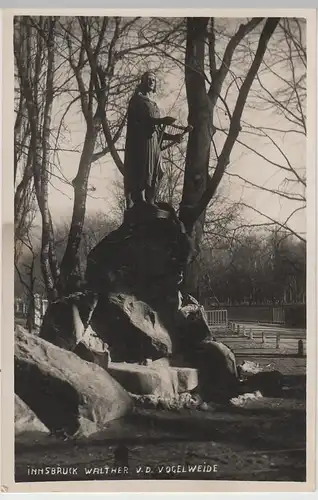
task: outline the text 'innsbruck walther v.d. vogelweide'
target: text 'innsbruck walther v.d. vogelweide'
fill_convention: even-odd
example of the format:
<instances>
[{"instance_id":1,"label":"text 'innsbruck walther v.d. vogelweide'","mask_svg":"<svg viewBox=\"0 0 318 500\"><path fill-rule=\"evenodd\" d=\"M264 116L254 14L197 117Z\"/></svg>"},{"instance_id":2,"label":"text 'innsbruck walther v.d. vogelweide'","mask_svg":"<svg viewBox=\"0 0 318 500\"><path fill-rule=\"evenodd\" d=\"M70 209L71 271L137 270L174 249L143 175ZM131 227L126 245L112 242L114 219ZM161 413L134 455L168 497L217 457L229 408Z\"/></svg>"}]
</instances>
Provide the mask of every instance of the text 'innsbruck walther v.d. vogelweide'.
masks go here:
<instances>
[{"instance_id":1,"label":"text 'innsbruck walther v.d. vogelweide'","mask_svg":"<svg viewBox=\"0 0 318 500\"><path fill-rule=\"evenodd\" d=\"M108 465L97 467L62 467L58 465L57 466L37 467L28 467L27 472L28 475L47 476L76 476L84 473L87 476L118 475L116 476L126 475L130 473L135 473L138 475L161 474L207 473L214 473L218 472L218 464L209 464L205 462L198 464L166 464L153 467L149 465L137 466L132 470L131 468L124 466L108 466Z\"/></svg>"}]
</instances>

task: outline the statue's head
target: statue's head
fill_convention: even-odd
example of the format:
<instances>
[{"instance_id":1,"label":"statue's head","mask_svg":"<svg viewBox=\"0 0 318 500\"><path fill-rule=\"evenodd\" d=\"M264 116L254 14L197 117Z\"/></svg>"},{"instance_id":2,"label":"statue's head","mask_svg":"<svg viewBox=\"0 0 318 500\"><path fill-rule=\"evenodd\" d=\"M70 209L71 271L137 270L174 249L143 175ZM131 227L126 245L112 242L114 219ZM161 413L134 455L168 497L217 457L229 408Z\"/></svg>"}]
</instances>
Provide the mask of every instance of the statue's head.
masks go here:
<instances>
[{"instance_id":1,"label":"statue's head","mask_svg":"<svg viewBox=\"0 0 318 500\"><path fill-rule=\"evenodd\" d=\"M151 92L155 93L156 91L156 77L154 73L149 71L147 71L142 75L139 87L142 93L143 92Z\"/></svg>"}]
</instances>

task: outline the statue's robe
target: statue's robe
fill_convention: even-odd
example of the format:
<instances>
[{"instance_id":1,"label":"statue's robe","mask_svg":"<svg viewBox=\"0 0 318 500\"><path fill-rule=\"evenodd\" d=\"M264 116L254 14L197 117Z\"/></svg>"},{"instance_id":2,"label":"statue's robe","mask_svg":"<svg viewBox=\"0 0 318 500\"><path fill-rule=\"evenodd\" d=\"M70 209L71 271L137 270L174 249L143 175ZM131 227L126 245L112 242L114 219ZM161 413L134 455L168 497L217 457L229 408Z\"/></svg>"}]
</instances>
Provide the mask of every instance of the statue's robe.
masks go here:
<instances>
[{"instance_id":1,"label":"statue's robe","mask_svg":"<svg viewBox=\"0 0 318 500\"><path fill-rule=\"evenodd\" d=\"M160 146L161 132L161 127L155 124L153 118L160 118L160 113L157 104L141 93L135 93L129 102L124 165L124 182L126 199L132 192L141 192L148 186L154 188L161 172L161 150Z\"/></svg>"}]
</instances>

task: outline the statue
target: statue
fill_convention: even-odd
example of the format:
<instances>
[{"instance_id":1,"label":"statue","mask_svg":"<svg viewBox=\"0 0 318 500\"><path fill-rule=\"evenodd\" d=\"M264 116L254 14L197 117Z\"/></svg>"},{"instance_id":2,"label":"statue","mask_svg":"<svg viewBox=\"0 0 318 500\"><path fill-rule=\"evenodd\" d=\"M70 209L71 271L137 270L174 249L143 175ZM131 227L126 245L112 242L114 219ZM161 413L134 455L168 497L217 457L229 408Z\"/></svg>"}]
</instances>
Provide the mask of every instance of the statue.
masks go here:
<instances>
[{"instance_id":1,"label":"statue","mask_svg":"<svg viewBox=\"0 0 318 500\"><path fill-rule=\"evenodd\" d=\"M161 145L162 141L172 140L174 144L182 141L183 134L169 134L164 131L165 127L173 124L175 119L168 116L161 118L158 106L152 99L152 94L156 93L156 77L152 72L147 72L142 76L141 81L136 90L129 103L126 139L124 167L124 185L127 208L128 209L141 203L155 206L155 197L157 184L163 174L161 163ZM185 132L190 128L179 127L175 127Z\"/></svg>"}]
</instances>

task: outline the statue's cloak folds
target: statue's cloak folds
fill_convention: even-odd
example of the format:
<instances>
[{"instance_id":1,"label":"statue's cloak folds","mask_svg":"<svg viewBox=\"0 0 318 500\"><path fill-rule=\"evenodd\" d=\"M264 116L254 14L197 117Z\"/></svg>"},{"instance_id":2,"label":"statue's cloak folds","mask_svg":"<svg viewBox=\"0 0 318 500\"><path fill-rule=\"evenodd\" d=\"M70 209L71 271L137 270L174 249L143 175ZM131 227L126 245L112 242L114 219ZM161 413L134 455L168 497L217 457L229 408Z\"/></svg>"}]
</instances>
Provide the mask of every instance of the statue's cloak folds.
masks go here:
<instances>
[{"instance_id":1,"label":"statue's cloak folds","mask_svg":"<svg viewBox=\"0 0 318 500\"><path fill-rule=\"evenodd\" d=\"M135 93L129 102L126 139L124 167L124 183L126 196L133 191L139 191L143 190L148 186L154 186L156 182L161 166L160 131L160 127L154 123L153 118L160 118L160 113L157 104L141 93Z\"/></svg>"}]
</instances>

